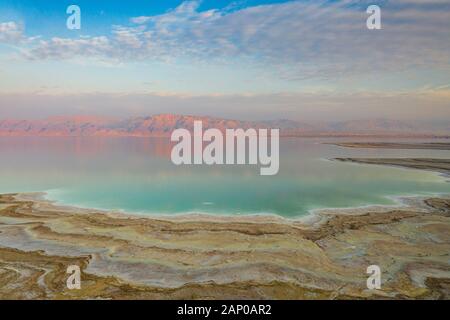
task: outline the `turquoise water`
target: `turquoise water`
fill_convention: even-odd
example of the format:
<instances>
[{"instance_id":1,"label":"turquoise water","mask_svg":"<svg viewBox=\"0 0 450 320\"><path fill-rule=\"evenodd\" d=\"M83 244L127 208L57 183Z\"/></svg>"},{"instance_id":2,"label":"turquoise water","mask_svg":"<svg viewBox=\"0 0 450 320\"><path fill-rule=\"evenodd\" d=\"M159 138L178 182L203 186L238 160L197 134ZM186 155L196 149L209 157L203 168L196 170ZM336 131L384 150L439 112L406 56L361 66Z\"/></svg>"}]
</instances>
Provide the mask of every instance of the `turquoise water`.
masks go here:
<instances>
[{"instance_id":1,"label":"turquoise water","mask_svg":"<svg viewBox=\"0 0 450 320\"><path fill-rule=\"evenodd\" d=\"M150 214L190 213L237 214L273 213L288 217L302 216L312 209L325 208L341 208L377 204L386 205L395 203L389 196L424 195L438 193L450 193L450 185L443 177L431 172L382 166L352 164L326 160L335 157L433 157L450 158L450 151L353 149L324 144L332 140L326 139L298 138L280 139L280 170L277 176L259 176L259 166L236 165L230 166L174 166L170 160L171 146L165 138L43 138L2 137L0 141L0 193L42 191L48 192L50 199L66 204L96 208L124 210L130 212Z\"/></svg>"}]
</instances>

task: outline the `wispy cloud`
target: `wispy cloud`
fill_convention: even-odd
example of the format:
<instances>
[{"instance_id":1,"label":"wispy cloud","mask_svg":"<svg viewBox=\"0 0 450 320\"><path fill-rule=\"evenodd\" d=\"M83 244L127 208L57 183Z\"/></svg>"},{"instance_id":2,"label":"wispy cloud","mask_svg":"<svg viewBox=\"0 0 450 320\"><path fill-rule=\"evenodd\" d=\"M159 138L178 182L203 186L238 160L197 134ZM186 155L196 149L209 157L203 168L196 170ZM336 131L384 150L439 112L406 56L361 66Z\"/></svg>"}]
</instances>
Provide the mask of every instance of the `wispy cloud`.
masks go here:
<instances>
[{"instance_id":1,"label":"wispy cloud","mask_svg":"<svg viewBox=\"0 0 450 320\"><path fill-rule=\"evenodd\" d=\"M56 38L38 41L25 53L28 59L67 59L83 56L124 61L164 60L182 58L200 63L245 61L282 78L292 80L317 78L336 79L349 75L404 70L411 68L449 68L450 36L450 2L443 0L414 0L382 1L382 30L368 30L365 25L367 16L365 11L366 1L349 0L332 2L321 0L317 1L294 1L280 4L262 5L236 10L223 9L200 11L198 1L187 1L163 15L131 17L128 26L112 26L111 33L102 36L73 39ZM6 23L0 33L0 41L18 41L23 35L23 30L13 23Z\"/></svg>"},{"instance_id":2,"label":"wispy cloud","mask_svg":"<svg viewBox=\"0 0 450 320\"><path fill-rule=\"evenodd\" d=\"M95 57L102 56L106 57L111 56L114 51L114 46L108 38L104 36L98 37L82 37L78 39L59 38L55 37L50 40L41 40L34 49L24 51L24 55L31 60L36 60L52 58L63 59L72 58L76 56L80 56Z\"/></svg>"},{"instance_id":3,"label":"wispy cloud","mask_svg":"<svg viewBox=\"0 0 450 320\"><path fill-rule=\"evenodd\" d=\"M24 41L25 40L23 24L22 26L21 24L11 21L7 22L0 23L0 43L14 44L18 44Z\"/></svg>"}]
</instances>

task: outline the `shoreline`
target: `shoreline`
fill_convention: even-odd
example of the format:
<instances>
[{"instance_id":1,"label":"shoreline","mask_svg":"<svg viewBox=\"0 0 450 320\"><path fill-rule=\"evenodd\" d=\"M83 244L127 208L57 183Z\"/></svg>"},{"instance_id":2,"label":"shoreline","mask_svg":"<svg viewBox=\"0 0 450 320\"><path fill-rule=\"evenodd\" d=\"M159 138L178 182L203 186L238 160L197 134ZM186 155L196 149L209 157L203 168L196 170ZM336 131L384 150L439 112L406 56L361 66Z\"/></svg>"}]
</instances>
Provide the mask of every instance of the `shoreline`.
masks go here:
<instances>
[{"instance_id":1,"label":"shoreline","mask_svg":"<svg viewBox=\"0 0 450 320\"><path fill-rule=\"evenodd\" d=\"M115 217L144 218L171 221L189 221L212 222L242 222L265 223L269 222L286 223L301 223L308 225L310 221L318 220L322 221L321 216L336 215L360 215L368 212L366 211L383 213L399 209L418 209L421 203L428 198L450 198L450 193L431 193L427 195L420 194L396 196L394 195L385 197L395 202L392 204L370 204L358 206L340 207L329 207L310 209L307 214L291 217L287 217L274 213L258 213L232 214L191 212L181 213L171 213L167 214L144 212L134 212L123 209L114 210L103 208L87 207L62 203L57 200L50 199L46 197L47 193L43 191L36 192L24 192L0 194L0 196L14 195L14 198L18 200L31 201L36 203L54 207L67 212L90 214L96 213L108 215Z\"/></svg>"},{"instance_id":2,"label":"shoreline","mask_svg":"<svg viewBox=\"0 0 450 320\"><path fill-rule=\"evenodd\" d=\"M327 144L334 145L342 147L353 148L361 148L378 149L382 148L387 149L408 149L431 150L446 150L446 151L450 150L450 143L438 142L425 142L421 143L413 142L415 143L395 142L337 142L332 143L324 143Z\"/></svg>"},{"instance_id":3,"label":"shoreline","mask_svg":"<svg viewBox=\"0 0 450 320\"><path fill-rule=\"evenodd\" d=\"M294 218L290 218L275 214L267 213L244 214L240 215L236 214L206 213L183 213L163 214L143 212L133 212L120 209L118 210L113 210L102 208L94 208L68 204L64 204L56 200L46 198L46 192L42 191L43 192L29 192L0 194L0 196L5 196L12 195L18 200L31 201L38 204L49 206L69 212L84 214L103 214L118 218L123 217L141 219L139 218L172 221L186 221L225 222L242 221L255 222L255 219L261 223L272 222L283 222L288 223L298 221L303 217Z\"/></svg>"},{"instance_id":4,"label":"shoreline","mask_svg":"<svg viewBox=\"0 0 450 320\"><path fill-rule=\"evenodd\" d=\"M110 216L116 218L126 217L127 218L144 219L181 222L217 222L221 223L234 222L269 223L280 223L284 224L299 223L309 226L318 225L325 222L328 216L339 215L362 215L368 212L374 212L385 213L394 210L418 210L426 199L431 198L450 198L450 193L431 193L427 195L422 194L397 196L385 196L394 202L393 204L370 204L358 206L342 207L328 207L324 208L310 209L307 214L293 217L287 217L273 213L237 214L205 213L183 213L163 214L143 212L134 212L123 210L115 210L87 207L61 203L56 200L46 198L46 192L41 192L24 192L0 194L0 196L6 196L13 195L16 200L23 201L32 201L38 205L42 205L70 213L89 214L101 214Z\"/></svg>"},{"instance_id":5,"label":"shoreline","mask_svg":"<svg viewBox=\"0 0 450 320\"><path fill-rule=\"evenodd\" d=\"M450 159L426 158L351 158L353 157L342 158L340 157L332 159L335 161L346 162L355 164L387 166L397 168L413 170L420 170L435 173L440 176L444 178L450 178Z\"/></svg>"},{"instance_id":6,"label":"shoreline","mask_svg":"<svg viewBox=\"0 0 450 320\"><path fill-rule=\"evenodd\" d=\"M352 207L311 209L306 215L297 217L286 217L275 214L251 214L235 215L199 213L157 214L152 214L136 213L125 211L80 207L73 205L69 205L61 204L56 201L45 198L45 192L29 192L24 193L0 194L0 197L12 195L16 200L23 201L32 201L35 205L62 211L67 213L82 214L98 214L107 216L112 218L143 219L164 221L168 222L217 223L239 223L268 224L272 223L290 225L295 224L299 224L307 228L319 228L325 224L335 216L361 216L370 213L386 214L395 210L406 211L415 211L425 213L429 212L430 208L426 206L426 201L431 198L450 201L450 193L441 193L431 194L427 196L421 195L399 196L388 196L396 203L391 205L384 205L372 204Z\"/></svg>"}]
</instances>

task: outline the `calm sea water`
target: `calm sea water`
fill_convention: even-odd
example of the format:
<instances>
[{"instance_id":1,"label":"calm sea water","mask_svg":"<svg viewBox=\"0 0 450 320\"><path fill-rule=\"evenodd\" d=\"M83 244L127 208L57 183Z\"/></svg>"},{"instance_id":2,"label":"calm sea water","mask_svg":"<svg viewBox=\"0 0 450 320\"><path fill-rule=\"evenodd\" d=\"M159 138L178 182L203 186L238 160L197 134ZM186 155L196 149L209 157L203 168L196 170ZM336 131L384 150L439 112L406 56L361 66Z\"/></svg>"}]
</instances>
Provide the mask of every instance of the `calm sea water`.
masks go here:
<instances>
[{"instance_id":1,"label":"calm sea water","mask_svg":"<svg viewBox=\"0 0 450 320\"><path fill-rule=\"evenodd\" d=\"M336 162L327 160L336 157L431 157L450 158L450 151L370 149L352 149L322 144L337 140L304 138L280 139L280 170L277 176L259 176L259 166L174 166L170 160L171 145L165 138L54 138L0 137L0 193L40 191L47 191L50 199L66 204L103 209L117 209L148 214L156 213L160 214L196 212L218 214L240 214L273 213L288 217L302 216L312 209L332 207L349 207L376 204L394 204L388 196L422 195L437 193L450 193L450 184L442 177L434 173L417 170Z\"/></svg>"}]
</instances>

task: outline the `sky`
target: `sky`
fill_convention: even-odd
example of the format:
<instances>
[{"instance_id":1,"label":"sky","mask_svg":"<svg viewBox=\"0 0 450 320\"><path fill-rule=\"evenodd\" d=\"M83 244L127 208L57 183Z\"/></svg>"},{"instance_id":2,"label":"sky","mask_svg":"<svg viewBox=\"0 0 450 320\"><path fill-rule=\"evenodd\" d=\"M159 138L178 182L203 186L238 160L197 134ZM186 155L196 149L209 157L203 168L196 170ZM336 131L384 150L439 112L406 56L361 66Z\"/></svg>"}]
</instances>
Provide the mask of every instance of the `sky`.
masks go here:
<instances>
[{"instance_id":1,"label":"sky","mask_svg":"<svg viewBox=\"0 0 450 320\"><path fill-rule=\"evenodd\" d=\"M321 121L372 118L417 119L450 121L450 0L313 0L284 1L266 0L198 0L190 1L160 0L58 0L1 0L0 5L0 118L31 118L65 114L88 114L126 116L166 113L198 114L243 119L267 119L286 118L300 120ZM381 30L370 30L366 27L367 7L376 3L381 9ZM81 8L81 30L70 30L66 27L67 7L74 4Z\"/></svg>"}]
</instances>

